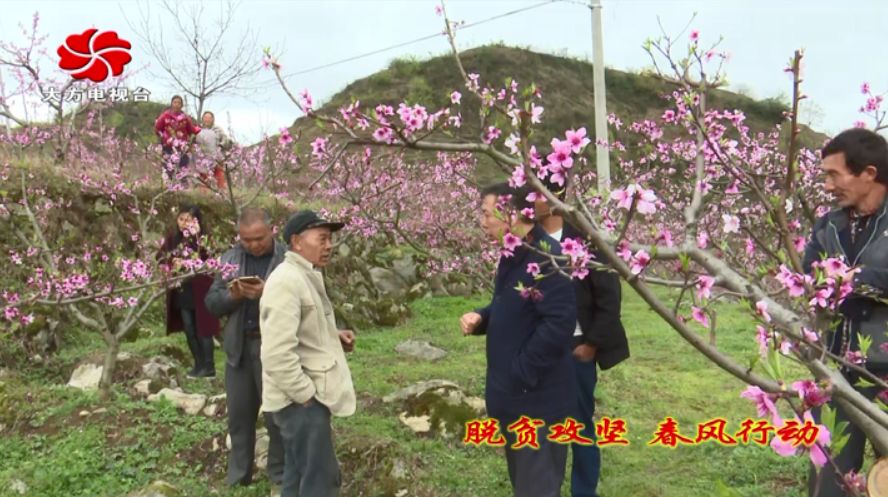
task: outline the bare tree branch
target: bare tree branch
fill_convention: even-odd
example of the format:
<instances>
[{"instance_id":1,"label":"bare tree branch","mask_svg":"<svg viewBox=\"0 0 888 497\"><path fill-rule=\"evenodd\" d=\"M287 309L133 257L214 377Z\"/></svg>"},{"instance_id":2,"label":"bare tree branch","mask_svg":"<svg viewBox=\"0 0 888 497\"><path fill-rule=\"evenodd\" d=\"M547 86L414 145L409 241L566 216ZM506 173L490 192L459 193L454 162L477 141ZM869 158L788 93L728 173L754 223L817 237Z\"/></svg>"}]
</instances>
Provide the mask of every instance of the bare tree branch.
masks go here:
<instances>
[{"instance_id":1,"label":"bare tree branch","mask_svg":"<svg viewBox=\"0 0 888 497\"><path fill-rule=\"evenodd\" d=\"M175 27L175 43L180 47L170 47L164 37L164 29L152 21L150 9L139 4L139 18L133 22L127 17L127 22L155 59L162 70L161 76L183 92L197 100L196 115L201 116L209 99L219 94L238 94L249 88L249 84L261 70L258 60L261 54L256 39L256 33L247 26L235 36L234 25L238 4L230 0L220 4L219 11L215 16L205 12L203 3L198 3L190 8L180 9L180 3L165 0L160 4L164 19ZM236 37L235 45L229 44Z\"/></svg>"}]
</instances>

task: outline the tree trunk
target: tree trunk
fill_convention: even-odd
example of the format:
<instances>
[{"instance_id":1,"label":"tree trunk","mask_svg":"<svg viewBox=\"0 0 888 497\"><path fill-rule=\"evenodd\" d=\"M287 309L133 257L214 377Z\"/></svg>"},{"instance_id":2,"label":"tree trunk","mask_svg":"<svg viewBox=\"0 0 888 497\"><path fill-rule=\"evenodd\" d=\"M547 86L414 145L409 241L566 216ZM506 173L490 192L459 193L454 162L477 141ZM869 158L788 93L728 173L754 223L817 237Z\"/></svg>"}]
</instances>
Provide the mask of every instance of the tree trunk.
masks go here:
<instances>
[{"instance_id":1,"label":"tree trunk","mask_svg":"<svg viewBox=\"0 0 888 497\"><path fill-rule=\"evenodd\" d=\"M120 343L117 337L112 333L104 334L107 347L103 364L102 374L99 385L99 395L103 400L108 398L110 394L110 389L113 382L113 375L117 360L117 356L120 348Z\"/></svg>"},{"instance_id":2,"label":"tree trunk","mask_svg":"<svg viewBox=\"0 0 888 497\"><path fill-rule=\"evenodd\" d=\"M202 112L203 114L204 105L206 97L202 95L198 98L198 103L196 119L200 122L201 122Z\"/></svg>"}]
</instances>

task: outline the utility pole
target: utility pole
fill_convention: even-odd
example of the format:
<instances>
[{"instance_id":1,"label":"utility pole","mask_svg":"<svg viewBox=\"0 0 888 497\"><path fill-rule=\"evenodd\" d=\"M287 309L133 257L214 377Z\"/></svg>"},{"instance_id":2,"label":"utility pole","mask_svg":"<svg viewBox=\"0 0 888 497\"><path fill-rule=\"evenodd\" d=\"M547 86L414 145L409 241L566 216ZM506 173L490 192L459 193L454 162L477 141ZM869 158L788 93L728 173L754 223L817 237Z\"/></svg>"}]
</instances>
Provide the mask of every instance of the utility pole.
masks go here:
<instances>
[{"instance_id":1,"label":"utility pole","mask_svg":"<svg viewBox=\"0 0 888 497\"><path fill-rule=\"evenodd\" d=\"M602 8L600 0L590 0L589 7L591 11L592 23L593 55L593 81L595 124L595 135L596 141L607 141L607 121L605 75L601 10ZM610 189L610 169L609 152L607 146L596 142L596 159L599 193L604 197Z\"/></svg>"}]
</instances>

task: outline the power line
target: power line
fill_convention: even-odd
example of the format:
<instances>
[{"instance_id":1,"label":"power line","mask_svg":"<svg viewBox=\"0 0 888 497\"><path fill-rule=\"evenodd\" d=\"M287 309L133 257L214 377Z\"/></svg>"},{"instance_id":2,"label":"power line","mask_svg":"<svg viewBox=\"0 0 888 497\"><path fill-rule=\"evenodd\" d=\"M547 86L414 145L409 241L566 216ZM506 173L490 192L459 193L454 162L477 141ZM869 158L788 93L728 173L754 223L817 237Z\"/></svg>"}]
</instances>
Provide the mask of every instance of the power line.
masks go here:
<instances>
[{"instance_id":1,"label":"power line","mask_svg":"<svg viewBox=\"0 0 888 497\"><path fill-rule=\"evenodd\" d=\"M368 52L353 56L333 62L293 72L283 75L287 78L312 72L342 64L388 51L435 38L444 35L443 31L436 33ZM477 21L470 23L454 26L454 29L465 29L527 11L559 1L560 0L548 0L543 2L526 7L510 11Z\"/></svg>"}]
</instances>

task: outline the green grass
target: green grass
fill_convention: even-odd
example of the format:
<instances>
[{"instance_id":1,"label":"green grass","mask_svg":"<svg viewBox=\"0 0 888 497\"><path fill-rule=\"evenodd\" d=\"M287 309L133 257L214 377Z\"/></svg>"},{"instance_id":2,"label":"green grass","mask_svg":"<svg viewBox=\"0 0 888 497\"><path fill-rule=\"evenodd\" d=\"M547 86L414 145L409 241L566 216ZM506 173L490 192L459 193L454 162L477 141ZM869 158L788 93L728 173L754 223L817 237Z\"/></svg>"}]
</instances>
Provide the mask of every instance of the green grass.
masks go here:
<instances>
[{"instance_id":1,"label":"green grass","mask_svg":"<svg viewBox=\"0 0 888 497\"><path fill-rule=\"evenodd\" d=\"M226 419L184 416L167 403L147 403L130 397L124 384L117 387L111 400L102 404L98 396L48 384L64 375L47 366L52 375L22 368L0 388L0 405L14 405L13 424L0 439L0 496L8 495L11 480L20 479L28 485L30 496L118 496L160 478L172 482L186 495L267 496L268 483L260 473L254 486L231 491L223 483L227 452L210 450L214 443L224 445ZM624 300L624 319L631 341L632 359L600 375L597 415L626 420L630 446L602 448L603 465L600 493L604 496L664 496L687 497L721 495L715 489L721 484L742 496L802 496L807 458L781 458L764 446L726 447L709 443L672 449L647 445L661 420L671 415L684 435L695 436L695 424L719 417L728 420L728 432L735 433L741 420L756 416L753 405L739 396L745 385L712 365L652 313L628 288ZM465 447L459 439L418 438L398 421L399 407L380 402L381 397L413 382L436 378L454 380L470 395L484 396L484 337L462 337L457 325L460 314L484 303L484 298L434 298L412 303L414 318L401 327L362 331L349 362L360 400L357 415L333 420L344 477L343 496L391 496L403 488L412 496L504 497L511 494L504 459L495 448ZM742 361L757 352L749 320L735 303L719 307L718 347ZM448 351L448 356L432 364L404 358L394 352L395 345L408 338L424 339ZM167 343L185 349L181 336L162 337L158 323L147 326L153 334L127 345L123 349L144 358L155 354ZM101 342L92 337L74 336L74 344L56 359L69 374L75 359L100 350ZM184 390L209 394L222 393L224 362L221 351L217 351L218 378L211 380L185 380ZM407 478L391 477L393 466L408 467ZM102 406L108 412L91 414ZM562 493L569 496L567 483Z\"/></svg>"},{"instance_id":2,"label":"green grass","mask_svg":"<svg viewBox=\"0 0 888 497\"><path fill-rule=\"evenodd\" d=\"M783 459L768 448L755 445L727 447L708 442L697 446L681 446L675 449L646 445L652 438L660 421L669 415L678 421L681 433L694 438L696 424L716 418L726 418L729 433L736 433L743 418L756 417L755 408L738 394L746 387L743 383L717 368L679 337L634 295L628 294L623 307L624 319L631 342L632 358L624 364L601 374L597 415L624 418L627 422L632 446L603 449L602 495L665 496L713 496L713 485L720 480L741 495L801 495L806 468L806 458ZM722 305L719 309L717 347L743 362L755 353L754 328L737 305Z\"/></svg>"}]
</instances>

